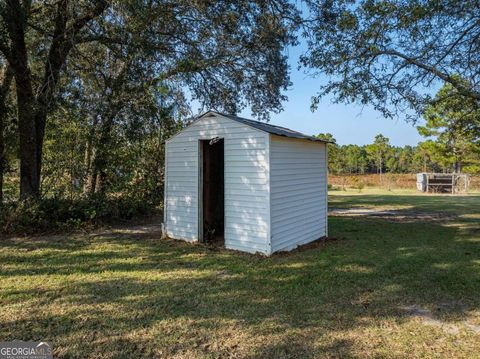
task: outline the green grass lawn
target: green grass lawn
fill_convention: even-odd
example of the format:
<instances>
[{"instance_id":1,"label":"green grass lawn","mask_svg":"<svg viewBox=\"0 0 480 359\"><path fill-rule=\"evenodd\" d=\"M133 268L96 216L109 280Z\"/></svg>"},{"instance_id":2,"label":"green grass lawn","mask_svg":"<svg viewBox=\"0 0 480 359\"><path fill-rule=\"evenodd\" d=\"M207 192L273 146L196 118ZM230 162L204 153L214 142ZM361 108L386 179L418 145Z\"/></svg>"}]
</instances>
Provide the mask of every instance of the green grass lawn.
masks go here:
<instances>
[{"instance_id":1,"label":"green grass lawn","mask_svg":"<svg viewBox=\"0 0 480 359\"><path fill-rule=\"evenodd\" d=\"M100 358L209 357L307 358L314 357L480 357L480 196L430 196L409 192L383 192L368 190L352 192L335 191L330 194L330 208L374 208L398 211L399 218L331 216L329 220L330 237L337 239L318 246L266 258L168 240L159 240L158 227L116 229L90 234L0 240L0 341L17 339L51 341L56 357ZM430 220L415 218L418 213L443 215Z\"/></svg>"}]
</instances>

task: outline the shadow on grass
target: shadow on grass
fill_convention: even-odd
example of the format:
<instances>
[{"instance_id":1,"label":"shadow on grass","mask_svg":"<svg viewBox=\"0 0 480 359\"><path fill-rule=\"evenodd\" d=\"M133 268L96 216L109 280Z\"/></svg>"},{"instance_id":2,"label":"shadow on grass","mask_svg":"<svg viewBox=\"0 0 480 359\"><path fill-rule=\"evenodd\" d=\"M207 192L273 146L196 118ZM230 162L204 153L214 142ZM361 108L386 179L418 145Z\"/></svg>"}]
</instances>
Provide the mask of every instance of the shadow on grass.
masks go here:
<instances>
[{"instance_id":1,"label":"shadow on grass","mask_svg":"<svg viewBox=\"0 0 480 359\"><path fill-rule=\"evenodd\" d=\"M480 308L479 238L471 231L444 223L403 223L343 217L330 219L331 236L343 239L321 248L268 258L210 249L178 242L157 240L146 236L105 234L101 236L75 238L73 244L65 237L50 241L11 240L0 242L0 300L3 310L0 320L2 340L48 340L54 343L57 357L137 357L202 356L213 352L217 356L226 356L235 351L239 356L259 358L333 356L342 357L356 355L355 343L339 334L369 326L383 319L393 319L399 323L410 319L400 307L414 305L431 310L440 321L453 322L466 318L469 312Z\"/></svg>"}]
</instances>

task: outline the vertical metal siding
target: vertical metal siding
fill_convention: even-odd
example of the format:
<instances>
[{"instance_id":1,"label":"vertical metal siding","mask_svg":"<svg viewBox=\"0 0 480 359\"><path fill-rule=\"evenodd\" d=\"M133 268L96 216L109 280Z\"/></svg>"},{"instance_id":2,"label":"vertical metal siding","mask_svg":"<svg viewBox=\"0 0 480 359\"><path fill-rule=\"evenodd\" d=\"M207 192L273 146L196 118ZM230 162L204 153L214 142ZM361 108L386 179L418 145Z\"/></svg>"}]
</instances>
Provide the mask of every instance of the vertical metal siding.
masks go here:
<instances>
[{"instance_id":1,"label":"vertical metal siding","mask_svg":"<svg viewBox=\"0 0 480 359\"><path fill-rule=\"evenodd\" d=\"M218 115L203 118L184 130L168 141L166 167L168 173L166 187L165 209L166 213L165 219L167 235L173 238L194 241L198 240L198 140L219 137L224 138L225 162L225 247L232 249L269 254L270 250L269 242L268 167L268 134L224 117Z\"/></svg>"},{"instance_id":2,"label":"vertical metal siding","mask_svg":"<svg viewBox=\"0 0 480 359\"><path fill-rule=\"evenodd\" d=\"M283 250L289 250L327 235L327 179L326 144L292 139L271 135L270 145L271 217L271 238L272 252Z\"/></svg>"}]
</instances>

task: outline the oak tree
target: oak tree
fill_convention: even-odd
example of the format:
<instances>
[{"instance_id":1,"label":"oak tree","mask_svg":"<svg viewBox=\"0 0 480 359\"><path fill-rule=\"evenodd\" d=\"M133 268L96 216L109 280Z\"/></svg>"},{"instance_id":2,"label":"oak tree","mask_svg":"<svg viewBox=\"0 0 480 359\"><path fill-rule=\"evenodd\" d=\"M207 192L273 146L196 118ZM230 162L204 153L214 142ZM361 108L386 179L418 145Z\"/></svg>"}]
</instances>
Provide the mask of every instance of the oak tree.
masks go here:
<instances>
[{"instance_id":1,"label":"oak tree","mask_svg":"<svg viewBox=\"0 0 480 359\"><path fill-rule=\"evenodd\" d=\"M480 102L480 7L477 0L422 1L364 0L328 0L308 1L309 17L304 21L308 48L301 61L304 67L327 76L327 81L321 85L312 106L316 107L320 98L330 94L336 102L369 104L388 117L400 116L415 120L422 114L426 105L446 99L438 97L433 101L431 87L448 84L456 90L457 95L468 101ZM455 74L462 74L464 80L460 80Z\"/></svg>"}]
</instances>

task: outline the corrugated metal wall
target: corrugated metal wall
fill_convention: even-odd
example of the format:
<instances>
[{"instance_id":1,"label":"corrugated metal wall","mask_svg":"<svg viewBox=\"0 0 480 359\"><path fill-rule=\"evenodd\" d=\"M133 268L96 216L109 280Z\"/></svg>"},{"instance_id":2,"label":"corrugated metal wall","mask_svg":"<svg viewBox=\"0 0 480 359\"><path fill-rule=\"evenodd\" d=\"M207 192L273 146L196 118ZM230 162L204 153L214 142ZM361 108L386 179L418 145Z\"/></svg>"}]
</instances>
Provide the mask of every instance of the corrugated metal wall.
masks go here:
<instances>
[{"instance_id":1,"label":"corrugated metal wall","mask_svg":"<svg viewBox=\"0 0 480 359\"><path fill-rule=\"evenodd\" d=\"M225 160L225 244L227 248L251 252L270 253L269 239L269 167L268 162L269 134L245 125L217 115L211 117L204 117L181 132L167 142L166 178L166 206L165 219L167 235L171 237L193 241L198 239L198 158L199 140L217 137L224 138Z\"/></svg>"},{"instance_id":2,"label":"corrugated metal wall","mask_svg":"<svg viewBox=\"0 0 480 359\"><path fill-rule=\"evenodd\" d=\"M271 135L270 148L271 176L271 237L272 252L292 249L299 245L312 241L327 235L327 181L326 144L302 140L297 140Z\"/></svg>"}]
</instances>

